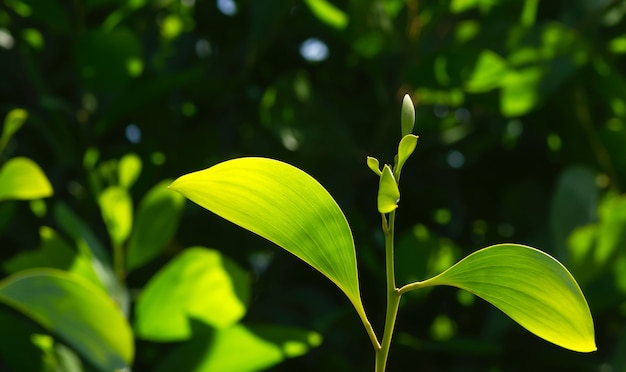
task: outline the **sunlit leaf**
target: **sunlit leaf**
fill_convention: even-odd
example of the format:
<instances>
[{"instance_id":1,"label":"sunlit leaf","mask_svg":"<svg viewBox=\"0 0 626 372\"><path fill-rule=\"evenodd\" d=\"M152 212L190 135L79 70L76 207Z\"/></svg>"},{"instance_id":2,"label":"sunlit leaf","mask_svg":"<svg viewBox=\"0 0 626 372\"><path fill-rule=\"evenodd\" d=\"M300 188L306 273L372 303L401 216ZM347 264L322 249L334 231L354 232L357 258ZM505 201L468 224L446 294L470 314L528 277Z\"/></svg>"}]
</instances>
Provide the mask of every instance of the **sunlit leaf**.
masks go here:
<instances>
[{"instance_id":1,"label":"sunlit leaf","mask_svg":"<svg viewBox=\"0 0 626 372\"><path fill-rule=\"evenodd\" d=\"M125 188L115 186L107 188L103 191L99 198L99 203L103 219L113 243L116 244L121 244L127 239L131 231L133 214L132 201L130 196Z\"/></svg>"},{"instance_id":2,"label":"sunlit leaf","mask_svg":"<svg viewBox=\"0 0 626 372\"><path fill-rule=\"evenodd\" d=\"M53 192L52 187L46 176L39 166L33 161L24 157L15 157L6 162L0 170L0 200L12 199L21 200L30 200L52 196Z\"/></svg>"},{"instance_id":3,"label":"sunlit leaf","mask_svg":"<svg viewBox=\"0 0 626 372\"><path fill-rule=\"evenodd\" d=\"M174 235L178 226L179 220L184 204L184 197L180 194L171 192L167 187L172 181L162 181L153 187L145 196L140 203L138 208L127 248L127 268L131 270L139 267L157 256Z\"/></svg>"},{"instance_id":4,"label":"sunlit leaf","mask_svg":"<svg viewBox=\"0 0 626 372\"><path fill-rule=\"evenodd\" d=\"M391 212L397 208L397 204L400 198L399 189L390 167L385 164L380 179L377 200L378 211L383 214Z\"/></svg>"},{"instance_id":5,"label":"sunlit leaf","mask_svg":"<svg viewBox=\"0 0 626 372\"><path fill-rule=\"evenodd\" d=\"M134 345L131 330L119 309L104 292L76 275L55 269L32 269L15 274L0 281L0 301L16 309L32 319L51 332L59 336L99 369L111 371L129 367L133 361Z\"/></svg>"},{"instance_id":6,"label":"sunlit leaf","mask_svg":"<svg viewBox=\"0 0 626 372\"><path fill-rule=\"evenodd\" d=\"M590 352L596 350L593 321L585 298L577 283L565 267L549 255L533 248L512 244L501 244L482 249L468 256L441 274L422 283L426 286L437 285L448 285L464 289L486 300L498 308L529 331L546 340L567 349L582 352Z\"/></svg>"},{"instance_id":7,"label":"sunlit leaf","mask_svg":"<svg viewBox=\"0 0 626 372\"><path fill-rule=\"evenodd\" d=\"M231 327L212 332L205 330L200 336L182 346L166 358L164 362L160 363L158 371L184 370L205 371L255 371L264 370L281 362L286 359L300 356L307 353L311 348L316 347L321 343L321 337L318 333L295 328L273 325L246 325L238 324Z\"/></svg>"},{"instance_id":8,"label":"sunlit leaf","mask_svg":"<svg viewBox=\"0 0 626 372\"><path fill-rule=\"evenodd\" d=\"M300 258L318 270L336 284L348 297L361 317L364 324L369 325L361 302L354 244L349 226L344 215L330 194L312 177L299 169L279 161L263 158L240 158L221 163L205 170L185 175L176 180L170 187L206 209L271 241Z\"/></svg>"},{"instance_id":9,"label":"sunlit leaf","mask_svg":"<svg viewBox=\"0 0 626 372\"><path fill-rule=\"evenodd\" d=\"M368 156L367 159L367 164L370 169L376 174L381 177L382 173L380 169L379 161L376 158Z\"/></svg>"},{"instance_id":10,"label":"sunlit leaf","mask_svg":"<svg viewBox=\"0 0 626 372\"><path fill-rule=\"evenodd\" d=\"M192 329L191 325L192 319L202 321L216 328L228 327L240 320L245 313L249 295L249 281L247 273L233 262L223 256L217 251L199 247L193 247L186 250L170 262L149 281L138 300L136 307L135 328L139 337L157 341L185 340L191 337Z\"/></svg>"},{"instance_id":11,"label":"sunlit leaf","mask_svg":"<svg viewBox=\"0 0 626 372\"><path fill-rule=\"evenodd\" d=\"M142 163L141 158L137 155L133 153L128 153L123 156L119 161L118 166L118 171L119 185L127 189L131 187L135 182L139 176L141 172L142 167Z\"/></svg>"},{"instance_id":12,"label":"sunlit leaf","mask_svg":"<svg viewBox=\"0 0 626 372\"><path fill-rule=\"evenodd\" d=\"M347 26L348 22L348 18L347 14L335 6L327 0L306 0L306 3L309 7L314 15L321 21L334 28L339 29L343 29Z\"/></svg>"},{"instance_id":13,"label":"sunlit leaf","mask_svg":"<svg viewBox=\"0 0 626 372\"><path fill-rule=\"evenodd\" d=\"M411 134L406 134L401 140L399 144L398 151L398 155L397 164L394 175L399 181L402 168L410 156L414 151L417 144L418 136Z\"/></svg>"}]
</instances>

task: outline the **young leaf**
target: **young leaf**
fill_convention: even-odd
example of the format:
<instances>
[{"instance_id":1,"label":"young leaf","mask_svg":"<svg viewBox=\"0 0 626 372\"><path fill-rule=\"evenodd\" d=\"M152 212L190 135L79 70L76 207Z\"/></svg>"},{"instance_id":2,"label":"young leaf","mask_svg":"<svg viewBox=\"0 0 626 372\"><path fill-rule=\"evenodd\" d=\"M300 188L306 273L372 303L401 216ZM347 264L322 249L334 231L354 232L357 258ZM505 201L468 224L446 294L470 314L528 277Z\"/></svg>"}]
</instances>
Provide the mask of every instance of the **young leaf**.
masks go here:
<instances>
[{"instance_id":1,"label":"young leaf","mask_svg":"<svg viewBox=\"0 0 626 372\"><path fill-rule=\"evenodd\" d=\"M188 339L192 332L191 324L192 318L216 328L228 327L239 321L245 315L249 294L249 280L246 272L217 251L199 247L187 249L169 263L150 280L137 301L135 328L139 337L156 341L171 341Z\"/></svg>"},{"instance_id":2,"label":"young leaf","mask_svg":"<svg viewBox=\"0 0 626 372\"><path fill-rule=\"evenodd\" d=\"M373 332L365 314L360 295L355 250L351 231L344 215L331 195L312 177L298 168L279 161L265 158L239 158L218 164L208 169L181 176L170 187L199 205L228 220L271 241L295 255L318 270L336 284L348 297L356 309L371 336Z\"/></svg>"},{"instance_id":3,"label":"young leaf","mask_svg":"<svg viewBox=\"0 0 626 372\"><path fill-rule=\"evenodd\" d=\"M480 250L468 256L447 270L435 277L420 283L420 287L438 285L449 285L464 289L486 300L498 308L529 331L546 340L567 349L582 352L590 352L596 350L593 322L589 308L581 290L575 280L563 265L547 254L533 248L514 244L500 244Z\"/></svg>"},{"instance_id":4,"label":"young leaf","mask_svg":"<svg viewBox=\"0 0 626 372\"><path fill-rule=\"evenodd\" d=\"M382 173L379 167L379 162L376 158L368 156L367 159L367 164L370 169L376 174L381 177Z\"/></svg>"},{"instance_id":5,"label":"young leaf","mask_svg":"<svg viewBox=\"0 0 626 372\"><path fill-rule=\"evenodd\" d=\"M16 157L9 160L0 170L0 200L12 199L23 200L29 200L42 198L51 196L54 193L52 187L46 176L39 166L33 160L23 157Z\"/></svg>"},{"instance_id":6,"label":"young leaf","mask_svg":"<svg viewBox=\"0 0 626 372\"><path fill-rule=\"evenodd\" d=\"M381 178L380 179L377 202L379 213L389 213L396 209L400 196L399 190L395 179L389 166L385 165L383 169Z\"/></svg>"},{"instance_id":7,"label":"young leaf","mask_svg":"<svg viewBox=\"0 0 626 372\"><path fill-rule=\"evenodd\" d=\"M397 162L396 168L394 173L395 179L399 181L402 168L404 164L408 159L415 149L417 144L418 136L410 134L403 136L400 142L398 147Z\"/></svg>"},{"instance_id":8,"label":"young leaf","mask_svg":"<svg viewBox=\"0 0 626 372\"><path fill-rule=\"evenodd\" d=\"M119 308L115 304L101 289L74 274L55 269L31 269L8 277L0 281L0 301L18 310L61 338L78 351L98 369L110 371L127 368L133 361L134 345L131 331Z\"/></svg>"}]
</instances>

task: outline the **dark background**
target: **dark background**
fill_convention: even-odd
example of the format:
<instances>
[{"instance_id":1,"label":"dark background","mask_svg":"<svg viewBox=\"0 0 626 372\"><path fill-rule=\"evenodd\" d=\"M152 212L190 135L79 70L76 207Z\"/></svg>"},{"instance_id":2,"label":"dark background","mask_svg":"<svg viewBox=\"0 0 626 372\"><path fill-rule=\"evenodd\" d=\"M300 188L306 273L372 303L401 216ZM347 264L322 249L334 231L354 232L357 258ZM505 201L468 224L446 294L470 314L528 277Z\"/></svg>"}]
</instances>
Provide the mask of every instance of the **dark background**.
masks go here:
<instances>
[{"instance_id":1,"label":"dark background","mask_svg":"<svg viewBox=\"0 0 626 372\"><path fill-rule=\"evenodd\" d=\"M30 118L1 155L0 162L15 156L29 156L43 168L56 192L46 203L67 202L106 242L107 236L83 160L88 148L99 150L99 165L134 152L144 161L141 175L131 191L137 201L153 184L239 156L267 156L288 162L311 174L332 193L346 215L355 237L365 307L379 335L384 317L384 252L375 200L378 180L365 165L366 155L391 164L400 136L400 108L403 95L409 93L416 104L418 147L403 171L397 226L399 284L432 276L472 251L495 243L513 242L531 245L552 254L570 269L587 297L595 322L598 352L583 355L564 350L536 338L480 299L468 299L449 287L408 295L401 306L388 370L581 370L623 370L626 366L626 257L624 232L626 213L621 186L626 183L626 1L505 1L491 0L417 1L323 1L335 7L330 15L314 11L316 1L266 0L261 1L89 0L6 0L0 6L0 116L17 107L27 109ZM372 370L373 351L359 320L348 301L327 279L285 252L187 202L174 243L154 261L127 277L127 287L137 290L182 247L201 245L218 249L253 273L252 299L245 320L291 325L319 332L325 341L306 355L275 366L275 371ZM51 217L34 217L26 203L16 203L10 217L3 220L1 260L38 245L38 226L56 224ZM138 341L135 370L150 370L169 347ZM311 59L302 49L307 39L328 52ZM270 259L268 267L258 271L251 262L260 255ZM602 243L609 253L602 259L592 254Z\"/></svg>"}]
</instances>

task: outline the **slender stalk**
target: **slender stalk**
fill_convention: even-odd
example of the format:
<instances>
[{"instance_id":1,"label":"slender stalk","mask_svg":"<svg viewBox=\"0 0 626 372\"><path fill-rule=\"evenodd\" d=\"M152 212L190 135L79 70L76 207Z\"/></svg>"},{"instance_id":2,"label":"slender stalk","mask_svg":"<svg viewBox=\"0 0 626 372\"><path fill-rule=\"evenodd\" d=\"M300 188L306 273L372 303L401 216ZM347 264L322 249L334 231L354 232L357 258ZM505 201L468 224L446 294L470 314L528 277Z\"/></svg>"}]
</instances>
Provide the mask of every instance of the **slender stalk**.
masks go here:
<instances>
[{"instance_id":1,"label":"slender stalk","mask_svg":"<svg viewBox=\"0 0 626 372\"><path fill-rule=\"evenodd\" d=\"M387 284L386 288L387 296L387 305L384 330L381 346L381 349L376 352L375 368L375 372L384 372L385 370L392 337L395 325L401 294L397 291L395 281L394 250L394 236L395 210L389 214L389 220L388 224L383 214L383 229L385 237L386 273Z\"/></svg>"},{"instance_id":2,"label":"slender stalk","mask_svg":"<svg viewBox=\"0 0 626 372\"><path fill-rule=\"evenodd\" d=\"M118 243L113 243L113 268L119 283L124 283L126 274L124 269L125 265L124 260L124 250L122 244Z\"/></svg>"}]
</instances>

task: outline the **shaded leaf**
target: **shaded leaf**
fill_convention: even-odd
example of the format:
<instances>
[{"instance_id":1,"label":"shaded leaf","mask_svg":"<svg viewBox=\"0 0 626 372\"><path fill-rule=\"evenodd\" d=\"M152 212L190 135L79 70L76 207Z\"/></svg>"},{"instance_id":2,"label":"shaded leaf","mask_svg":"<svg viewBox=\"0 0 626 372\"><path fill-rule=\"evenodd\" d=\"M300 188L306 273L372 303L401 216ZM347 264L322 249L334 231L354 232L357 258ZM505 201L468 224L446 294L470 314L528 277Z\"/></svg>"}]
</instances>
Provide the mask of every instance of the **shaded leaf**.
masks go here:
<instances>
[{"instance_id":1,"label":"shaded leaf","mask_svg":"<svg viewBox=\"0 0 626 372\"><path fill-rule=\"evenodd\" d=\"M180 194L171 192L167 187L171 182L170 179L159 183L150 190L140 202L127 248L127 266L128 270L132 270L148 262L159 254L175 234L184 205L184 197Z\"/></svg>"},{"instance_id":2,"label":"shaded leaf","mask_svg":"<svg viewBox=\"0 0 626 372\"><path fill-rule=\"evenodd\" d=\"M199 343L188 342L175 351L164 361L159 364L159 371L166 371L180 368L181 365L185 370L203 371L257 371L269 368L289 358L297 357L306 354L310 348L317 347L321 342L321 336L317 333L296 328L273 325L246 325L238 324L231 327L210 332L204 331Z\"/></svg>"},{"instance_id":3,"label":"shaded leaf","mask_svg":"<svg viewBox=\"0 0 626 372\"><path fill-rule=\"evenodd\" d=\"M464 289L486 300L498 308L529 331L546 340L567 349L582 352L590 352L596 350L593 321L585 298L577 283L564 266L547 254L533 248L512 244L500 244L480 250L470 255L439 275L423 282L423 286L448 285Z\"/></svg>"},{"instance_id":4,"label":"shaded leaf","mask_svg":"<svg viewBox=\"0 0 626 372\"><path fill-rule=\"evenodd\" d=\"M170 262L151 279L138 299L135 311L136 318L135 327L138 337L158 341L168 341L188 339L192 334L191 319L199 320L217 328L227 327L239 321L245 313L249 295L249 281L247 273L233 262L223 256L217 251L199 247L187 249Z\"/></svg>"},{"instance_id":5,"label":"shaded leaf","mask_svg":"<svg viewBox=\"0 0 626 372\"><path fill-rule=\"evenodd\" d=\"M52 187L46 176L39 166L33 161L24 157L15 157L6 162L0 170L0 200L12 199L23 200L29 200L42 198L51 196L54 193Z\"/></svg>"},{"instance_id":6,"label":"shaded leaf","mask_svg":"<svg viewBox=\"0 0 626 372\"><path fill-rule=\"evenodd\" d=\"M205 170L187 174L177 179L169 188L180 192L194 202L224 218L269 240L297 256L318 270L336 284L348 297L356 309L365 325L369 325L361 302L354 244L349 226L342 212L330 194L313 178L301 170L280 161L263 158L240 158L221 163Z\"/></svg>"},{"instance_id":7,"label":"shaded leaf","mask_svg":"<svg viewBox=\"0 0 626 372\"><path fill-rule=\"evenodd\" d=\"M71 272L79 276L97 286L102 287L102 284L96 275L91 265L89 258L77 251L71 246L51 228L45 226L40 228L41 247L35 250L26 250L22 251L10 259L3 262L2 267L9 273L15 273L23 270L37 268L54 268Z\"/></svg>"},{"instance_id":8,"label":"shaded leaf","mask_svg":"<svg viewBox=\"0 0 626 372\"><path fill-rule=\"evenodd\" d=\"M0 301L20 311L48 330L58 335L79 352L88 360L100 369L109 371L129 367L133 359L134 349L132 333L119 308L101 290L74 274L54 269L35 269L20 272L0 281Z\"/></svg>"}]
</instances>

